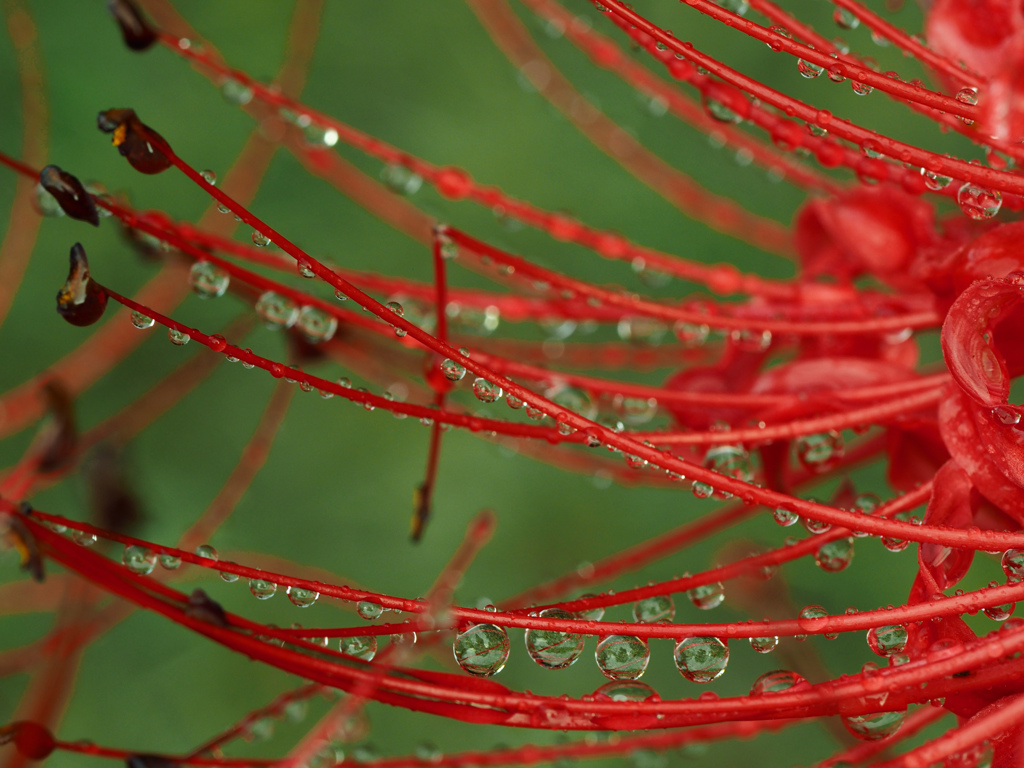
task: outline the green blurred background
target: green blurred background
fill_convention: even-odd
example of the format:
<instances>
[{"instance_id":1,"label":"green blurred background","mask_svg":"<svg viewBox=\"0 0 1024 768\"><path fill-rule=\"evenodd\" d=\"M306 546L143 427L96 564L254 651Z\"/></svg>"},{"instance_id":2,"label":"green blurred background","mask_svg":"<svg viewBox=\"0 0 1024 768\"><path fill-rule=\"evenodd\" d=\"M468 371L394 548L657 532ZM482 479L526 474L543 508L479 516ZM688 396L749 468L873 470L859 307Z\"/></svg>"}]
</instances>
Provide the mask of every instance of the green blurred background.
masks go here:
<instances>
[{"instance_id":1,"label":"green blurred background","mask_svg":"<svg viewBox=\"0 0 1024 768\"><path fill-rule=\"evenodd\" d=\"M232 517L210 542L228 559L259 551L331 571L337 580L411 598L423 594L456 547L470 518L484 506L498 513L498 533L469 570L456 596L461 605L501 599L685 522L713 508L684 489L624 488L525 458L474 435L452 432L446 436L433 519L420 546L407 539L412 492L422 477L429 431L414 421L298 393L267 463ZM793 275L793 265L689 221L596 149L528 86L462 2L336 2L327 3L304 97L308 104L435 163L461 165L478 181L664 250L781 277ZM178 219L197 220L209 201L175 172L147 178L133 172L93 127L97 110L131 106L194 166L224 174L255 126L184 62L160 47L142 55L126 51L100 0L36 0L27 4L37 24L52 116L49 161ZM143 751L187 751L300 681L214 646L157 617L139 612L93 643L84 658L59 736ZM223 363L212 377L128 446L127 459L146 513L137 536L172 544L210 502L236 462L273 388L270 376ZM652 114L648 101L590 62L544 24L515 6L539 45L585 94L648 147L713 190L737 199L757 213L788 223L804 196L673 119ZM0 332L0 390L17 386L81 343L91 330L69 327L53 312L52 297L65 276L67 247L81 239L99 279L130 296L157 268L137 258L109 220L98 231L66 219L47 219L11 314ZM304 172L286 151L278 152L251 209L306 250L347 266L430 280L430 253ZM801 80L792 59L714 25L674 0L644 0L636 8L729 64L841 115L943 151L968 151L878 93L860 99L845 85ZM652 291L629 268L502 222L471 203L453 204L425 187L412 199L426 211L487 240L591 281L674 298L693 289L676 281ZM280 68L293 2L181 0L175 6L232 64L265 81ZM802 561L781 570L796 606L817 602L833 612L902 602L915 568L914 550L891 555L875 540L862 540L849 571L831 576ZM556 739L557 734L462 725L370 704L371 740L383 755L404 755L425 738L447 751ZM78 414L85 429L113 413L202 347L174 348L157 328L137 351L78 400ZM827 757L836 744L819 722L749 742L733 741L683 755L693 765L791 766ZM592 660L593 638L579 663L567 671L544 671L526 657L520 632L512 631L512 656L498 680L514 689L580 696L605 683ZM743 527L603 586L618 589L708 567L731 538L778 546L787 534L763 514ZM355 620L326 599L301 612L280 593L267 603L252 599L243 582L224 584L215 578L202 584L217 601L258 621L328 626ZM10 38L0 36L0 149L16 155L22 137L17 75ZM729 671L710 688L722 696L744 694L756 676L781 664L735 642ZM856 671L873 656L860 636L809 640L834 674ZM666 699L699 695L673 668L669 641L654 641L647 681ZM211 333L245 309L235 298L206 303L190 296L174 316ZM88 514L82 478L73 477L32 499L40 509L84 520ZM233 746L230 755L282 755L327 706L317 700L303 725L281 723L271 740ZM52 614L0 616L0 649L17 647L47 633ZM852 46L909 78L921 74L913 63L872 44L867 29L848 34ZM678 621L747 619L728 601L710 617L677 595ZM12 717L28 675L0 679L0 723ZM792 11L832 35L828 3L801 2ZM281 360L282 337L260 328L243 345ZM4 465L17 461L33 435L31 429L0 444ZM887 493L877 467L857 474L858 489ZM607 33L616 34L587 1L565 3ZM0 212L11 209L15 177L0 170ZM4 582L24 579L12 554L0 561ZM455 285L488 285L455 265L450 276ZM342 154L376 177L381 165L342 148ZM99 763L58 753L48 763L56 767ZM893 18L916 31L920 15L912 6ZM660 383L672 370L642 376L623 370L621 377ZM505 325L496 334L539 339L538 333ZM333 378L351 373L325 363L314 371ZM505 418L512 413L500 402L481 410ZM643 768L684 759L675 754L636 765ZM625 606L608 611L611 621L630 617ZM586 340L612 337L606 328Z\"/></svg>"}]
</instances>

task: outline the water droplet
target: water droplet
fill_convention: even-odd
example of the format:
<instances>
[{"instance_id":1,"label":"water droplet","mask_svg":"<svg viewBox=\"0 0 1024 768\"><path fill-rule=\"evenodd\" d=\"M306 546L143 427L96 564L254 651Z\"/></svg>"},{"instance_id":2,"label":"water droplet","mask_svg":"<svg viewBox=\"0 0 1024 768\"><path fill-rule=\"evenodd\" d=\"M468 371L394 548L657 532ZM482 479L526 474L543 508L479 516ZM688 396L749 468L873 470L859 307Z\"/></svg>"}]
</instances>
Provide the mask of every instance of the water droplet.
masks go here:
<instances>
[{"instance_id":1,"label":"water droplet","mask_svg":"<svg viewBox=\"0 0 1024 768\"><path fill-rule=\"evenodd\" d=\"M383 612L383 608L380 604L369 601L360 601L357 605L357 611L360 617L366 620L374 620L380 617Z\"/></svg>"},{"instance_id":2,"label":"water droplet","mask_svg":"<svg viewBox=\"0 0 1024 768\"><path fill-rule=\"evenodd\" d=\"M213 546L206 544L196 546L195 553L197 556L209 559L214 561L219 560L219 553Z\"/></svg>"},{"instance_id":3,"label":"water droplet","mask_svg":"<svg viewBox=\"0 0 1024 768\"><path fill-rule=\"evenodd\" d=\"M73 532L72 537L73 541L77 544L84 547L89 547L95 544L98 540L98 536L89 532L77 530Z\"/></svg>"},{"instance_id":4,"label":"water droplet","mask_svg":"<svg viewBox=\"0 0 1024 768\"><path fill-rule=\"evenodd\" d=\"M502 627L491 624L478 624L469 627L456 635L453 645L453 651L456 661L463 670L470 674L483 677L495 675L503 669L509 656L510 646L507 631Z\"/></svg>"},{"instance_id":5,"label":"water droplet","mask_svg":"<svg viewBox=\"0 0 1024 768\"><path fill-rule=\"evenodd\" d=\"M804 607L799 613L798 623L801 628L809 632L815 632L822 629L828 624L829 616L828 612L822 606L813 604ZM808 635L796 635L797 640L805 640Z\"/></svg>"},{"instance_id":6,"label":"water droplet","mask_svg":"<svg viewBox=\"0 0 1024 768\"><path fill-rule=\"evenodd\" d=\"M162 568L169 570L175 570L179 568L181 564L181 558L175 555L167 554L160 554L159 561Z\"/></svg>"},{"instance_id":7,"label":"water droplet","mask_svg":"<svg viewBox=\"0 0 1024 768\"><path fill-rule=\"evenodd\" d=\"M1002 205L1002 197L999 191L986 188L971 182L966 182L958 189L957 200L961 209L969 218L981 221L991 219L997 215Z\"/></svg>"},{"instance_id":8,"label":"water droplet","mask_svg":"<svg viewBox=\"0 0 1024 768\"><path fill-rule=\"evenodd\" d=\"M802 466L810 472L824 472L831 468L844 456L844 446L842 436L835 429L826 432L800 436L795 442L796 455Z\"/></svg>"},{"instance_id":9,"label":"water droplet","mask_svg":"<svg viewBox=\"0 0 1024 768\"><path fill-rule=\"evenodd\" d=\"M735 444L712 445L706 452L703 461L704 467L711 469L720 474L746 482L751 482L752 478L749 453L741 445Z\"/></svg>"},{"instance_id":10,"label":"water droplet","mask_svg":"<svg viewBox=\"0 0 1024 768\"><path fill-rule=\"evenodd\" d=\"M366 636L360 636L342 637L339 641L339 649L341 652L367 662L371 661L376 654L378 648L377 637L370 635Z\"/></svg>"},{"instance_id":11,"label":"water droplet","mask_svg":"<svg viewBox=\"0 0 1024 768\"><path fill-rule=\"evenodd\" d=\"M607 698L619 702L640 702L657 696L656 691L645 683L629 680L615 680L600 687L593 694L595 698Z\"/></svg>"},{"instance_id":12,"label":"water droplet","mask_svg":"<svg viewBox=\"0 0 1024 768\"><path fill-rule=\"evenodd\" d=\"M223 581L227 583L233 583L239 580L239 575L228 571L221 571L220 576Z\"/></svg>"},{"instance_id":13,"label":"water droplet","mask_svg":"<svg viewBox=\"0 0 1024 768\"><path fill-rule=\"evenodd\" d=\"M633 617L636 622L645 623L672 622L675 615L675 607L673 599L668 595L656 595L636 602L633 607Z\"/></svg>"},{"instance_id":14,"label":"water droplet","mask_svg":"<svg viewBox=\"0 0 1024 768\"><path fill-rule=\"evenodd\" d=\"M852 735L863 741L874 741L889 737L897 732L902 725L905 717L905 712L884 712L841 717L843 724Z\"/></svg>"},{"instance_id":15,"label":"water droplet","mask_svg":"<svg viewBox=\"0 0 1024 768\"><path fill-rule=\"evenodd\" d=\"M168 328L168 337L172 344L179 346L184 346L189 342L191 337L187 332L179 330L175 328Z\"/></svg>"},{"instance_id":16,"label":"water droplet","mask_svg":"<svg viewBox=\"0 0 1024 768\"><path fill-rule=\"evenodd\" d=\"M483 378L476 378L473 384L473 392L477 399L485 403L492 403L501 398L503 392L502 387Z\"/></svg>"},{"instance_id":17,"label":"water droplet","mask_svg":"<svg viewBox=\"0 0 1024 768\"><path fill-rule=\"evenodd\" d=\"M413 645L417 642L417 632L407 632L405 633L399 633L391 636L391 641L394 646L403 647L409 647Z\"/></svg>"},{"instance_id":18,"label":"water droplet","mask_svg":"<svg viewBox=\"0 0 1024 768\"><path fill-rule=\"evenodd\" d=\"M335 334L338 324L337 318L320 308L310 305L306 305L301 308L295 325L302 331L306 339L312 343L321 343L329 341Z\"/></svg>"},{"instance_id":19,"label":"water droplet","mask_svg":"<svg viewBox=\"0 0 1024 768\"><path fill-rule=\"evenodd\" d=\"M794 524L800 519L798 514L781 506L772 512L774 521L785 528Z\"/></svg>"},{"instance_id":20,"label":"water droplet","mask_svg":"<svg viewBox=\"0 0 1024 768\"><path fill-rule=\"evenodd\" d=\"M948 187L952 181L952 177L921 167L920 172L925 180L925 186L932 191L940 191Z\"/></svg>"},{"instance_id":21,"label":"water droplet","mask_svg":"<svg viewBox=\"0 0 1024 768\"><path fill-rule=\"evenodd\" d=\"M994 621L1001 622L1007 621L1014 612L1016 604L1013 602L986 607L982 609L985 615ZM989 583L989 587L994 587L998 586L997 582L993 581Z\"/></svg>"},{"instance_id":22,"label":"water droplet","mask_svg":"<svg viewBox=\"0 0 1024 768\"><path fill-rule=\"evenodd\" d=\"M599 621L603 618L606 609L602 606L576 612L576 617L581 620L594 621ZM580 595L579 600L597 597L593 592Z\"/></svg>"},{"instance_id":23,"label":"water droplet","mask_svg":"<svg viewBox=\"0 0 1024 768\"><path fill-rule=\"evenodd\" d=\"M401 303L394 301L390 301L384 306L399 317L404 317L405 311ZM395 326L394 330L397 337L403 337L407 334L406 330Z\"/></svg>"},{"instance_id":24,"label":"water droplet","mask_svg":"<svg viewBox=\"0 0 1024 768\"><path fill-rule=\"evenodd\" d=\"M252 89L237 80L231 79L226 79L221 86L221 93L224 99L230 104L237 106L243 106L249 103L253 97Z\"/></svg>"},{"instance_id":25,"label":"water droplet","mask_svg":"<svg viewBox=\"0 0 1024 768\"><path fill-rule=\"evenodd\" d=\"M816 520L809 518L802 518L800 522L807 531L813 534L818 535L826 532L830 530L832 526L831 523Z\"/></svg>"},{"instance_id":26,"label":"water droplet","mask_svg":"<svg viewBox=\"0 0 1024 768\"><path fill-rule=\"evenodd\" d=\"M833 13L833 19L837 26L845 30L853 30L860 26L860 19L850 11L844 8L836 7Z\"/></svg>"},{"instance_id":27,"label":"water droplet","mask_svg":"<svg viewBox=\"0 0 1024 768\"><path fill-rule=\"evenodd\" d=\"M1001 558L1001 566L1006 576L1009 583L1016 583L1024 580L1024 549L1009 549L1004 552Z\"/></svg>"},{"instance_id":28,"label":"water droplet","mask_svg":"<svg viewBox=\"0 0 1024 768\"><path fill-rule=\"evenodd\" d=\"M131 314L131 321L134 327L142 330L150 328L155 324L155 320L137 311L133 311Z\"/></svg>"},{"instance_id":29,"label":"water droplet","mask_svg":"<svg viewBox=\"0 0 1024 768\"><path fill-rule=\"evenodd\" d=\"M202 298L216 298L224 295L230 285L230 274L221 267L209 261L198 261L191 266L189 278L190 284L194 292Z\"/></svg>"},{"instance_id":30,"label":"water droplet","mask_svg":"<svg viewBox=\"0 0 1024 768\"><path fill-rule=\"evenodd\" d=\"M575 663L584 648L583 636L575 633L531 628L525 632L525 642L528 653L537 664L548 669L564 669ZM550 608L540 612L540 618L561 619L570 620L575 618L573 614L558 608Z\"/></svg>"},{"instance_id":31,"label":"water droplet","mask_svg":"<svg viewBox=\"0 0 1024 768\"><path fill-rule=\"evenodd\" d=\"M249 589L253 596L260 600L267 600L274 596L277 590L277 584L271 581L263 579L254 578L249 580Z\"/></svg>"},{"instance_id":32,"label":"water droplet","mask_svg":"<svg viewBox=\"0 0 1024 768\"><path fill-rule=\"evenodd\" d=\"M598 667L607 678L614 680L635 680L642 676L648 665L650 654L648 643L643 639L635 636L619 635L611 635L600 639L596 645L595 656Z\"/></svg>"},{"instance_id":33,"label":"water droplet","mask_svg":"<svg viewBox=\"0 0 1024 768\"><path fill-rule=\"evenodd\" d=\"M400 164L391 164L384 167L381 172L381 179L391 190L399 194L409 196L415 194L422 185L422 178L410 169Z\"/></svg>"},{"instance_id":34,"label":"water droplet","mask_svg":"<svg viewBox=\"0 0 1024 768\"><path fill-rule=\"evenodd\" d=\"M435 745L429 742L420 742L415 746L413 751L415 756L421 761L433 763L440 762L443 758L443 752Z\"/></svg>"},{"instance_id":35,"label":"water droplet","mask_svg":"<svg viewBox=\"0 0 1024 768\"><path fill-rule=\"evenodd\" d=\"M702 610L710 610L719 606L724 600L724 585L720 582L695 587L687 591L687 595L695 607Z\"/></svg>"},{"instance_id":36,"label":"water droplet","mask_svg":"<svg viewBox=\"0 0 1024 768\"><path fill-rule=\"evenodd\" d=\"M125 547L122 557L122 561L126 568L132 572L139 575L148 575L154 570L157 560L157 556L152 550L140 545L130 545Z\"/></svg>"},{"instance_id":37,"label":"water droplet","mask_svg":"<svg viewBox=\"0 0 1024 768\"><path fill-rule=\"evenodd\" d=\"M251 240L256 247L265 247L271 244L271 238L259 231L254 229L251 236Z\"/></svg>"},{"instance_id":38,"label":"water droplet","mask_svg":"<svg viewBox=\"0 0 1024 768\"><path fill-rule=\"evenodd\" d=\"M617 325L617 334L622 341L629 342L642 346L656 346L662 341L668 330L664 323L654 318L639 316L622 318Z\"/></svg>"},{"instance_id":39,"label":"water droplet","mask_svg":"<svg viewBox=\"0 0 1024 768\"><path fill-rule=\"evenodd\" d=\"M309 607L315 603L319 597L319 592L299 587L289 586L286 591L288 598L296 607L303 608Z\"/></svg>"},{"instance_id":40,"label":"water droplet","mask_svg":"<svg viewBox=\"0 0 1024 768\"><path fill-rule=\"evenodd\" d=\"M272 291L267 291L260 296L255 305L255 311L270 329L290 328L296 323L299 317L299 308L291 298Z\"/></svg>"},{"instance_id":41,"label":"water droplet","mask_svg":"<svg viewBox=\"0 0 1024 768\"><path fill-rule=\"evenodd\" d=\"M677 641L674 650L674 661L681 674L689 680L696 683L708 683L723 675L728 663L729 653L727 645L717 637L689 637Z\"/></svg>"},{"instance_id":42,"label":"water droplet","mask_svg":"<svg viewBox=\"0 0 1024 768\"><path fill-rule=\"evenodd\" d=\"M854 554L853 537L846 537L822 544L815 554L815 563L824 571L831 573L839 572L846 569L852 561Z\"/></svg>"},{"instance_id":43,"label":"water droplet","mask_svg":"<svg viewBox=\"0 0 1024 768\"><path fill-rule=\"evenodd\" d=\"M990 413L998 422L1006 426L1012 426L1021 422L1021 414L1011 408L1002 406L998 406L991 409Z\"/></svg>"},{"instance_id":44,"label":"water droplet","mask_svg":"<svg viewBox=\"0 0 1024 768\"><path fill-rule=\"evenodd\" d=\"M959 102L966 105L976 105L978 102L978 92L976 88L970 87L964 87L958 91L955 98Z\"/></svg>"},{"instance_id":45,"label":"water droplet","mask_svg":"<svg viewBox=\"0 0 1024 768\"><path fill-rule=\"evenodd\" d=\"M755 696L783 692L805 681L803 677L794 672L786 670L775 670L763 674L756 679L751 688L750 695Z\"/></svg>"},{"instance_id":46,"label":"water droplet","mask_svg":"<svg viewBox=\"0 0 1024 768\"><path fill-rule=\"evenodd\" d=\"M699 481L693 481L691 485L691 492L696 498L707 499L714 495L715 491L714 487L709 484Z\"/></svg>"},{"instance_id":47,"label":"water droplet","mask_svg":"<svg viewBox=\"0 0 1024 768\"><path fill-rule=\"evenodd\" d=\"M868 645L873 652L880 656L887 657L903 651L908 641L908 631L901 625L890 625L868 629L866 637Z\"/></svg>"},{"instance_id":48,"label":"water droplet","mask_svg":"<svg viewBox=\"0 0 1024 768\"><path fill-rule=\"evenodd\" d=\"M466 368L456 361L449 359L445 359L441 364L441 370L444 376L449 380L455 382L460 381L466 375Z\"/></svg>"},{"instance_id":49,"label":"water droplet","mask_svg":"<svg viewBox=\"0 0 1024 768\"><path fill-rule=\"evenodd\" d=\"M808 79L813 79L818 77L825 72L823 67L801 58L802 59L798 59L797 66L799 74Z\"/></svg>"},{"instance_id":50,"label":"water droplet","mask_svg":"<svg viewBox=\"0 0 1024 768\"><path fill-rule=\"evenodd\" d=\"M752 649L758 653L764 654L772 652L779 644L779 636L765 636L763 637L753 637L749 638L749 642Z\"/></svg>"},{"instance_id":51,"label":"water droplet","mask_svg":"<svg viewBox=\"0 0 1024 768\"><path fill-rule=\"evenodd\" d=\"M333 127L311 122L303 128L303 132L306 142L315 147L329 148L335 146L338 142L340 137L338 131Z\"/></svg>"}]
</instances>

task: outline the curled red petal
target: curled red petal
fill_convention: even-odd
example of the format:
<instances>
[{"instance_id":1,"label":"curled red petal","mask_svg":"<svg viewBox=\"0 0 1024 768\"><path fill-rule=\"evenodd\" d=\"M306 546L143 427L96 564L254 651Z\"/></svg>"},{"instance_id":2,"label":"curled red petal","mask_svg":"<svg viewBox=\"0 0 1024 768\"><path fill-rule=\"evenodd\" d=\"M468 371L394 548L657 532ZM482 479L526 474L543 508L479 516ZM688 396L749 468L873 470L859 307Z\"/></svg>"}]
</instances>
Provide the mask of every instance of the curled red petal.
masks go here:
<instances>
[{"instance_id":1,"label":"curled red petal","mask_svg":"<svg viewBox=\"0 0 1024 768\"><path fill-rule=\"evenodd\" d=\"M807 276L827 275L842 280L849 280L865 273L870 273L892 284L903 285L907 268L921 249L935 241L934 212L928 203L890 186L868 188L860 187L834 198L813 200L797 215L795 239L797 250Z\"/></svg>"},{"instance_id":2,"label":"curled red petal","mask_svg":"<svg viewBox=\"0 0 1024 768\"><path fill-rule=\"evenodd\" d=\"M954 461L947 461L935 476L931 498L928 503L924 520L925 524L968 529L974 522L974 514L971 502L972 485L969 476ZM940 590L948 589L958 583L968 571L973 560L974 550L956 549L932 543L922 543L919 548L919 567L930 572Z\"/></svg>"},{"instance_id":3,"label":"curled red petal","mask_svg":"<svg viewBox=\"0 0 1024 768\"><path fill-rule=\"evenodd\" d=\"M1012 332L1024 326L1024 313L1018 311L1024 299L1024 274L1014 273L1003 279L977 281L964 291L951 307L942 328L941 341L946 364L955 381L966 394L978 403L990 407L1005 406L1008 400L1011 374L1007 365L1006 357L997 347L996 338L1000 335L1010 343L1005 347L1018 346L1019 335ZM997 333L996 327L1006 320L1011 322ZM1015 363L1020 354L1013 355Z\"/></svg>"},{"instance_id":4,"label":"curled red petal","mask_svg":"<svg viewBox=\"0 0 1024 768\"><path fill-rule=\"evenodd\" d=\"M966 472L975 488L989 501L1019 524L1024 526L1024 489L1021 484L1005 474L993 459L994 453L1007 449L1005 445L996 446L985 442L986 438L979 432L978 423L991 415L975 405L956 385L952 384L946 389L946 394L939 408L939 425L943 440L957 464ZM1024 467L1024 452L1018 447L1012 461L1019 469Z\"/></svg>"}]
</instances>

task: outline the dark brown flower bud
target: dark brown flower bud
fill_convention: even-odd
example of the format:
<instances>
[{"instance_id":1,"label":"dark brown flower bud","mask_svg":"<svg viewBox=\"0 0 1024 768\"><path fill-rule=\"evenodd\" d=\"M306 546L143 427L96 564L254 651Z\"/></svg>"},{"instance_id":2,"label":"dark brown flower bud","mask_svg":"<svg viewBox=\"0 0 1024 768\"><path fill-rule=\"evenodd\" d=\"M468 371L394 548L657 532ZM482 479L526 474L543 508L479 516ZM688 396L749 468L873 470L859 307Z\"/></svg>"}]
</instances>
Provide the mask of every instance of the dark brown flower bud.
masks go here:
<instances>
[{"instance_id":1,"label":"dark brown flower bud","mask_svg":"<svg viewBox=\"0 0 1024 768\"><path fill-rule=\"evenodd\" d=\"M76 243L70 250L70 269L66 282L57 295L57 308L60 315L71 324L78 326L85 326L93 324L103 315L108 299L105 289L96 282L91 279L87 257L84 249L80 243Z\"/></svg>"},{"instance_id":2,"label":"dark brown flower bud","mask_svg":"<svg viewBox=\"0 0 1024 768\"><path fill-rule=\"evenodd\" d=\"M15 515L10 515L7 519L7 528L3 533L3 537L11 548L15 549L19 555L22 569L29 572L35 581L42 582L45 576L42 556L37 543L34 537L25 525L21 518Z\"/></svg>"},{"instance_id":3,"label":"dark brown flower bud","mask_svg":"<svg viewBox=\"0 0 1024 768\"><path fill-rule=\"evenodd\" d=\"M112 143L137 171L148 174L160 173L171 166L171 162L160 147L168 146L166 141L155 131L140 121L132 109L111 109L98 113L97 124L101 131L112 134Z\"/></svg>"},{"instance_id":4,"label":"dark brown flower bud","mask_svg":"<svg viewBox=\"0 0 1024 768\"><path fill-rule=\"evenodd\" d=\"M189 597L185 612L189 617L222 627L229 627L225 611L221 605L209 597L204 590L196 588Z\"/></svg>"},{"instance_id":5,"label":"dark brown flower bud","mask_svg":"<svg viewBox=\"0 0 1024 768\"><path fill-rule=\"evenodd\" d=\"M119 26L125 43L131 50L140 51L148 49L157 41L158 37L156 33L145 20L139 10L131 0L108 0L107 7Z\"/></svg>"},{"instance_id":6,"label":"dark brown flower bud","mask_svg":"<svg viewBox=\"0 0 1024 768\"><path fill-rule=\"evenodd\" d=\"M127 768L177 768L180 764L169 758L157 755L145 754L130 755L125 761Z\"/></svg>"},{"instance_id":7,"label":"dark brown flower bud","mask_svg":"<svg viewBox=\"0 0 1024 768\"><path fill-rule=\"evenodd\" d=\"M66 214L72 218L88 222L95 226L99 226L99 214L92 198L78 179L55 165L48 165L40 172L40 183L44 189L52 195Z\"/></svg>"}]
</instances>

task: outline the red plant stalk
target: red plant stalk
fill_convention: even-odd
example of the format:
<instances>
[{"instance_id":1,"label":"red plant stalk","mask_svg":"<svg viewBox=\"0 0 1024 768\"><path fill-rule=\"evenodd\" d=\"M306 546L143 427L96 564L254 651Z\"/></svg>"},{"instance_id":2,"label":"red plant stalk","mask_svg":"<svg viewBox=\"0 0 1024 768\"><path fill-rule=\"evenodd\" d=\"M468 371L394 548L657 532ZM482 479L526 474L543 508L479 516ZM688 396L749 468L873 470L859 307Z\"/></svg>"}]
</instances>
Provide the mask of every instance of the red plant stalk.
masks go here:
<instances>
[{"instance_id":1,"label":"red plant stalk","mask_svg":"<svg viewBox=\"0 0 1024 768\"><path fill-rule=\"evenodd\" d=\"M880 69L874 59L772 0L597 2L466 0L482 35L595 148L676 210L720 233L717 263L649 245L644 225L625 233L525 200L458 167L412 153L300 94L316 40L355 10L297 2L279 80L265 83L220 52L165 0L112 0L107 7L138 66L191 67L257 122L235 169L220 182L194 158L204 146L186 139L190 122L208 132L218 116L181 111L159 123L125 105L96 104L97 124L149 192L165 183L221 211L194 222L172 202L162 212L79 180L85 171L46 151L47 107L35 21L25 4L5 6L21 92L22 142L0 147L14 206L0 249L0 314L40 302L33 279L17 288L44 223L26 210L70 218L70 269L50 321L78 326L79 344L0 395L0 430L10 447L0 485L0 532L23 569L0 586L0 610L9 625L31 605L55 618L41 637L26 628L0 655L0 673L30 680L0 733L4 765L88 755L142 768L182 765L522 765L628 756L638 768L661 765L671 750L700 747L709 766L744 757L764 765L1019 766L1024 762L1024 621L1011 615L1024 594L1024 422L1013 386L1024 371L1024 259L1020 256L1024 117L1024 18L1001 3L924 3L924 40L879 10L841 0L830 11L841 29L896 46L926 79ZM257 489L295 417L294 389L321 394L320 414L334 414L342 401L430 428L420 477L409 477L411 543L391 524L370 535L358 519L328 508L312 482L287 515L295 527L329 524L364 550L381 543L377 571L357 565L346 577L287 552L245 552L240 519L262 507ZM222 722L196 717L191 741L163 731L70 733L90 657L140 608L211 652L247 656L277 693L246 696ZM162 424L161 416L215 390L221 358L276 382L260 420L204 514L146 521L140 501L152 493L123 456ZM610 550L583 535L561 541L562 501L536 512L525 539L501 539L503 528L524 530L498 476L479 481L489 510L454 528L455 485L475 458L449 430L515 447L546 472L588 473L622 488L621 503L592 506L571 495L590 527L615 529L628 512L631 539ZM373 254L336 263L313 254L315 238L254 196L279 147L322 183L413 240L427 274L390 274ZM711 190L718 180L679 167L664 145L631 135L618 102L629 89L792 187L796 208L791 226L762 213L763 201ZM733 44L767 43L763 57L792 57L791 75L851 84L854 97L878 94L966 138L922 140L876 128L876 115L727 60L719 38L683 42L664 25L676 13L680 23L718 23ZM199 356L121 397L100 419L88 398L146 366L133 351L154 325ZM216 572L227 585L244 579L261 602L283 591L292 604L357 610L284 628L207 580ZM164 266L142 290L111 265L98 238L116 222L133 248ZM470 589L499 546L536 568L501 581L502 599L474 601ZM587 80L540 27L604 72L609 115L589 97ZM759 275L742 254L752 245L795 260L795 275ZM242 316L230 323L181 303L187 286L205 299L229 295ZM389 578L426 553L438 564L433 588ZM258 754L240 743L320 708L301 733L272 738ZM347 490L371 489L400 451L367 448L374 465ZM551 538L588 562L572 570L535 560ZM411 715L432 744L411 749L385 704ZM666 529L645 531L655 497L686 513ZM591 643L597 667L588 683L568 674ZM500 234L461 201L490 208L514 228ZM283 345L249 333L254 318L281 334ZM81 477L89 502L60 493ZM299 450L317 452L321 434L303 433ZM513 746L496 743L486 725L505 727ZM838 654L821 641L858 637ZM873 564L856 581L855 550ZM910 570L879 564L900 551ZM797 750L766 761L766 744ZM364 172L383 163L384 186ZM32 439L18 436L47 413ZM606 733L554 738L558 730ZM235 550L224 560L207 540ZM625 260L645 282L622 276ZM234 240L232 214L248 237ZM54 288L63 275L43 264Z\"/></svg>"}]
</instances>

